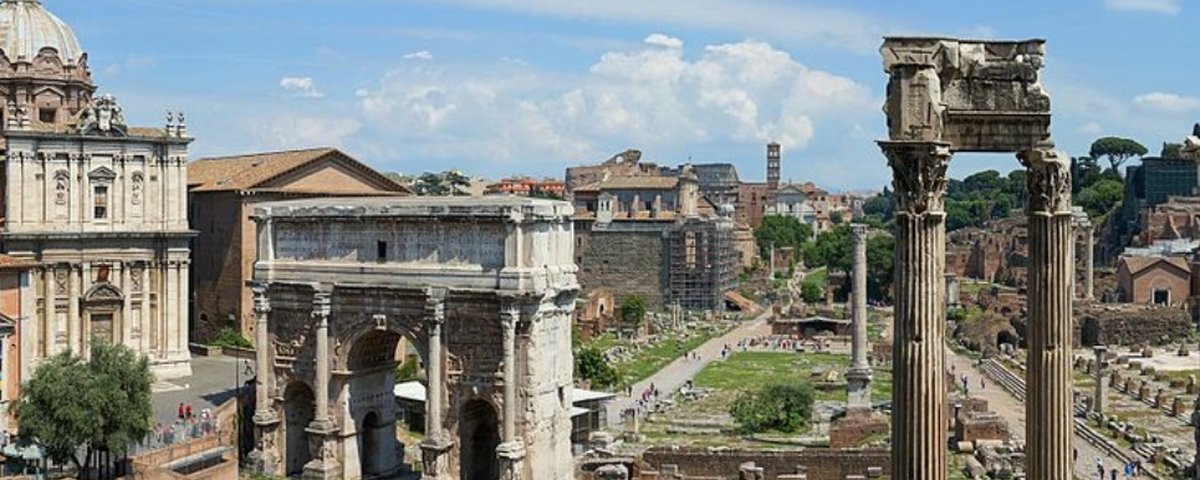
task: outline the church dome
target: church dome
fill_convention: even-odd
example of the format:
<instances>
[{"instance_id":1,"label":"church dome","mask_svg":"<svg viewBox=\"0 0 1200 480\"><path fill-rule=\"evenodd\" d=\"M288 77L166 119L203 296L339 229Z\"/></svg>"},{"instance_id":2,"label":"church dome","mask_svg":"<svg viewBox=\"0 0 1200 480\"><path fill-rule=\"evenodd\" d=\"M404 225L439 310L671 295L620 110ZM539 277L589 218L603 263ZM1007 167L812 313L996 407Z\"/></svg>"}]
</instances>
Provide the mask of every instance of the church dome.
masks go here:
<instances>
[{"instance_id":1,"label":"church dome","mask_svg":"<svg viewBox=\"0 0 1200 480\"><path fill-rule=\"evenodd\" d=\"M31 61L44 49L49 48L56 51L62 63L70 65L80 63L84 52L72 29L64 22L49 12L36 0L1 0L0 5L0 48L10 61L14 61L23 56L27 61Z\"/></svg>"}]
</instances>

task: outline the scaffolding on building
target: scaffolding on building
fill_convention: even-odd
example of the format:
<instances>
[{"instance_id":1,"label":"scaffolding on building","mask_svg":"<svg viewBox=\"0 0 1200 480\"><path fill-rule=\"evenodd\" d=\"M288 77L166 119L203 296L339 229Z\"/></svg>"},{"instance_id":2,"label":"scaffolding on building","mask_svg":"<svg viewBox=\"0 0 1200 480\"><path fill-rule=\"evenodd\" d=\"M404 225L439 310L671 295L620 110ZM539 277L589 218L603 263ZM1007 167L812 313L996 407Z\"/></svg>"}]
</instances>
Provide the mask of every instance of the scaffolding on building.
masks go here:
<instances>
[{"instance_id":1,"label":"scaffolding on building","mask_svg":"<svg viewBox=\"0 0 1200 480\"><path fill-rule=\"evenodd\" d=\"M665 232L669 258L667 268L668 303L687 310L723 313L725 309L724 294L734 289L739 258L734 243L734 230L732 222L727 219L704 219L693 218L683 221Z\"/></svg>"}]
</instances>

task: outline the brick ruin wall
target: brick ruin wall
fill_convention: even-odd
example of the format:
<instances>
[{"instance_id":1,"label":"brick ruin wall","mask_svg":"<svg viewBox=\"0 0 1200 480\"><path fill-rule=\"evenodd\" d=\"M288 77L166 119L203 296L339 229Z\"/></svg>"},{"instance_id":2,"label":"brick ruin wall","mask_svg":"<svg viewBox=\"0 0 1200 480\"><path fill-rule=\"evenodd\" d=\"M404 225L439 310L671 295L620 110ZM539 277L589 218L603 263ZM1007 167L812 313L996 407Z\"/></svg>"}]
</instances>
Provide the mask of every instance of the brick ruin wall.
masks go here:
<instances>
[{"instance_id":1,"label":"brick ruin wall","mask_svg":"<svg viewBox=\"0 0 1200 480\"><path fill-rule=\"evenodd\" d=\"M660 310L663 306L663 295L665 282L664 253L664 243L661 231L647 232L612 232L594 231L590 234L587 250L582 254L577 278L584 291L589 292L603 287L612 291L618 306L626 295L638 294L645 298L651 311Z\"/></svg>"},{"instance_id":2,"label":"brick ruin wall","mask_svg":"<svg viewBox=\"0 0 1200 480\"><path fill-rule=\"evenodd\" d=\"M868 470L873 467L880 468L885 476L890 475L890 451L881 449L861 449L851 450L829 449L811 449L792 451L710 451L706 449L692 449L652 448L644 453L642 459L643 465L641 479L676 480L663 477L658 474L664 465L675 465L686 480L738 478L740 466L750 462L763 469L764 480L777 480L780 476L797 474L797 467L806 467L809 480L842 480L851 475L867 476Z\"/></svg>"},{"instance_id":3,"label":"brick ruin wall","mask_svg":"<svg viewBox=\"0 0 1200 480\"><path fill-rule=\"evenodd\" d=\"M1170 344L1188 336L1195 328L1189 313L1185 310L1178 308L1159 308L1157 309L1102 311L1088 311L1077 313L1074 332L1076 345L1086 347L1102 344L1126 346L1139 345L1161 345Z\"/></svg>"}]
</instances>

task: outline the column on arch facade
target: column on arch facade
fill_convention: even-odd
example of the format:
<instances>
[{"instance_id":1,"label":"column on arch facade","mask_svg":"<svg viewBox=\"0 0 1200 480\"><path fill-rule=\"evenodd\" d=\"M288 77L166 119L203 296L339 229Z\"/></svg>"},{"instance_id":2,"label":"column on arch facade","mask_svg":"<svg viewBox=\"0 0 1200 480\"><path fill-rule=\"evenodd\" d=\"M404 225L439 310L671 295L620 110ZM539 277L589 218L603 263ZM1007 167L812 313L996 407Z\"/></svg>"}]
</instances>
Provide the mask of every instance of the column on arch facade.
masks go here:
<instances>
[{"instance_id":1,"label":"column on arch facade","mask_svg":"<svg viewBox=\"0 0 1200 480\"><path fill-rule=\"evenodd\" d=\"M517 371L516 362L516 346L517 328L521 318L520 299L505 299L500 318L503 340L503 386L502 441L496 452L500 463L502 480L521 480L525 450L523 442L517 434L518 399L517 390L520 376Z\"/></svg>"},{"instance_id":2,"label":"column on arch facade","mask_svg":"<svg viewBox=\"0 0 1200 480\"><path fill-rule=\"evenodd\" d=\"M427 370L426 413L426 436L421 444L423 469L422 480L437 480L447 478L448 472L448 453L453 443L444 426L444 416L445 386L443 327L445 320L445 310L446 290L432 288L427 290L424 314L425 326L428 330Z\"/></svg>"}]
</instances>

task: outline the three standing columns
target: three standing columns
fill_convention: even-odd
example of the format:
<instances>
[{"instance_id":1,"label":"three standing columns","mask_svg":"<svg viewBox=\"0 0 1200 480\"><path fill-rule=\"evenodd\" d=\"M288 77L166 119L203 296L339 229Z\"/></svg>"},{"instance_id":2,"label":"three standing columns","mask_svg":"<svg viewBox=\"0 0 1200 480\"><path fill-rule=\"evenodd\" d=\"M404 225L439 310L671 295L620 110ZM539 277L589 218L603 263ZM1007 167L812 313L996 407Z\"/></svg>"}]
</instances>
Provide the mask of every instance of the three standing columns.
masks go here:
<instances>
[{"instance_id":1,"label":"three standing columns","mask_svg":"<svg viewBox=\"0 0 1200 480\"><path fill-rule=\"evenodd\" d=\"M1074 284L1074 242L1071 220L1071 177L1068 157L1051 149L1035 149L1018 153L1021 163L1027 167L1027 180L1029 199L1027 208L1029 241L1027 370L1028 400L1026 407L1027 468L1029 478L1052 480L1071 480L1073 476L1072 324L1072 307Z\"/></svg>"},{"instance_id":2,"label":"three standing columns","mask_svg":"<svg viewBox=\"0 0 1200 480\"><path fill-rule=\"evenodd\" d=\"M942 142L916 141L888 141L879 143L893 171L896 206L895 295L895 325L893 353L892 479L897 480L945 480L947 473L948 430L947 383L945 373L945 223L944 200L947 184L946 172L951 158L950 145Z\"/></svg>"}]
</instances>

